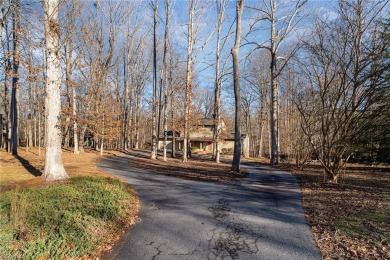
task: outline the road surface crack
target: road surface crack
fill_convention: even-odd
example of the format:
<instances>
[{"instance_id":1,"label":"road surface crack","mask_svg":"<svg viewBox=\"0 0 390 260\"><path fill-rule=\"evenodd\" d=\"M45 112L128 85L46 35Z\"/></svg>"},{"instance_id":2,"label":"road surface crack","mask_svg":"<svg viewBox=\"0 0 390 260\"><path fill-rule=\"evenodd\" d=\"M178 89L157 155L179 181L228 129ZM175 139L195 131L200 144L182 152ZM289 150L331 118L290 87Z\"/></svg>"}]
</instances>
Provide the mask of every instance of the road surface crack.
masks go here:
<instances>
[{"instance_id":1,"label":"road surface crack","mask_svg":"<svg viewBox=\"0 0 390 260\"><path fill-rule=\"evenodd\" d=\"M225 199L220 199L216 205L209 207L209 210L217 221L217 228L213 229L213 234L209 242L209 252L208 259L238 259L240 254L240 253L253 254L258 252L257 241L259 236L252 230L256 229L247 225L232 211L227 200Z\"/></svg>"},{"instance_id":2,"label":"road surface crack","mask_svg":"<svg viewBox=\"0 0 390 260\"><path fill-rule=\"evenodd\" d=\"M166 242L162 244L157 247L153 247L157 252L152 258L152 260L156 259L156 257L158 257L163 252L160 248L166 244L168 243ZM148 245L152 246L154 243L155 242L152 242L149 244Z\"/></svg>"}]
</instances>

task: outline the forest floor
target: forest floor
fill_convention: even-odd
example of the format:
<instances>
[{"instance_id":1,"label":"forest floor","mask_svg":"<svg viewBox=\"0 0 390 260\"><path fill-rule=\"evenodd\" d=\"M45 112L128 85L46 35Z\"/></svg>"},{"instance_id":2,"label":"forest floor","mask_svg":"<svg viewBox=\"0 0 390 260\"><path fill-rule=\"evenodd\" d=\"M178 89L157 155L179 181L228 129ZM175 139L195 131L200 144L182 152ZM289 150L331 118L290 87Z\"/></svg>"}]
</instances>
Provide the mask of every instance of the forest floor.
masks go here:
<instances>
[{"instance_id":1,"label":"forest floor","mask_svg":"<svg viewBox=\"0 0 390 260\"><path fill-rule=\"evenodd\" d=\"M240 174L232 174L231 169L231 164L220 162L222 163L217 164L211 161L209 155L203 156L199 153L192 158L188 158L187 164L182 162L182 156L179 154L176 158L172 158L168 153L166 162L163 161L162 156L158 156L158 160L150 160L150 157L148 153L140 152L135 153L131 152L131 156L136 156L136 160L129 160L130 166L147 170L150 172L192 180L210 182L221 182L238 181L247 175L247 171L243 169Z\"/></svg>"},{"instance_id":2,"label":"forest floor","mask_svg":"<svg viewBox=\"0 0 390 260\"><path fill-rule=\"evenodd\" d=\"M277 167L283 170L290 171L298 179L302 192L304 213L314 235L315 240L324 259L390 259L390 167L378 166L347 165L338 184L323 182L323 170L319 164L313 163L305 166L303 170L299 170L292 164L282 164Z\"/></svg>"}]
</instances>

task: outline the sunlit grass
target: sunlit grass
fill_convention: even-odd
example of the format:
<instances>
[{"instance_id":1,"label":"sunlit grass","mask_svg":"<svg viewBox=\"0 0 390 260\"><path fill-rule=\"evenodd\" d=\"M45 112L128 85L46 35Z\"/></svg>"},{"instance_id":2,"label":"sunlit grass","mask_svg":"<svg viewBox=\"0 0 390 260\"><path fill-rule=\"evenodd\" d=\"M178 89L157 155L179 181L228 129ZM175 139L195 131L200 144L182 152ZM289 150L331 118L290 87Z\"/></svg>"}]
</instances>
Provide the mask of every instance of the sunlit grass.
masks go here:
<instances>
[{"instance_id":1,"label":"sunlit grass","mask_svg":"<svg viewBox=\"0 0 390 260\"><path fill-rule=\"evenodd\" d=\"M129 192L128 186L114 179L101 177L75 177L62 184L45 187L19 189L2 193L0 200L0 259L54 259L75 258L89 254L101 244L108 235L114 233L125 225L128 220L129 210L132 206L132 196Z\"/></svg>"}]
</instances>

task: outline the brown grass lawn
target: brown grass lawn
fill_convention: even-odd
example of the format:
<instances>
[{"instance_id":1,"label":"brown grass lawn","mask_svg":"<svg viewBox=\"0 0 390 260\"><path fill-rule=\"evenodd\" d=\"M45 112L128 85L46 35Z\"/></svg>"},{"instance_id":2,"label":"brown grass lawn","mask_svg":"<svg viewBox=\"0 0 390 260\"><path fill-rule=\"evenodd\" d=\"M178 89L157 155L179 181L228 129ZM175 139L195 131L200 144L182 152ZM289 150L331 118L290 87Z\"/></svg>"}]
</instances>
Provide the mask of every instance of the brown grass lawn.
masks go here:
<instances>
[{"instance_id":1,"label":"brown grass lawn","mask_svg":"<svg viewBox=\"0 0 390 260\"><path fill-rule=\"evenodd\" d=\"M23 147L18 150L18 156L14 156L9 154L3 150L0 150L0 191L5 191L13 189L34 186L43 186L56 184L56 182L47 182L41 177L44 167L44 149L41 150L41 155L38 155L38 148L30 148L28 153ZM63 160L65 168L70 177L83 176L94 176L115 177L98 169L97 163L100 159L120 155L123 153L116 151L106 151L102 157L97 151L86 149L84 153L76 155L69 149L63 149ZM97 248L95 252L91 252L91 255L99 256L104 252L109 250L116 240L119 239L124 230L113 234L106 234L106 241L105 246ZM131 191L134 198L134 203L129 209L129 222L125 229L136 222L139 206L136 191Z\"/></svg>"},{"instance_id":2,"label":"brown grass lawn","mask_svg":"<svg viewBox=\"0 0 390 260\"><path fill-rule=\"evenodd\" d=\"M37 148L30 148L28 153L25 148L19 148L17 157L9 154L2 149L0 152L0 191L8 190L17 186L19 187L41 185L48 185L41 176L44 168L44 158L45 156L44 149L41 149L41 154L39 157ZM72 149L63 149L63 156L62 156L65 168L70 177L81 176L113 176L98 169L96 163L102 158L97 151L86 149L85 152L77 155L73 154ZM102 157L116 156L122 153L115 151L106 151Z\"/></svg>"}]
</instances>

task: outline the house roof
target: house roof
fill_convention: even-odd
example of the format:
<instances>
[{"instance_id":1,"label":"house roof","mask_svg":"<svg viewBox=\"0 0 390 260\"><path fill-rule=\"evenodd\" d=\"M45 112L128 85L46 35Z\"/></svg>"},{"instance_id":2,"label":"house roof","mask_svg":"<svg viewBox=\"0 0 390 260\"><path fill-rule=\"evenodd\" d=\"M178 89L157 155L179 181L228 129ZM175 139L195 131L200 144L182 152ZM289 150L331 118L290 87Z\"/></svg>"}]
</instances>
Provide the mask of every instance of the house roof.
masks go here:
<instances>
[{"instance_id":1,"label":"house roof","mask_svg":"<svg viewBox=\"0 0 390 260\"><path fill-rule=\"evenodd\" d=\"M203 118L199 119L197 123L193 124L195 125L200 126L214 126L214 118ZM222 117L221 120L220 118L221 122L223 121Z\"/></svg>"},{"instance_id":2,"label":"house roof","mask_svg":"<svg viewBox=\"0 0 390 260\"><path fill-rule=\"evenodd\" d=\"M198 141L203 142L201 141L208 142L213 141L213 138L211 137L197 137L193 138L190 138L190 141Z\"/></svg>"},{"instance_id":3,"label":"house roof","mask_svg":"<svg viewBox=\"0 0 390 260\"><path fill-rule=\"evenodd\" d=\"M215 140L211 137L194 137L189 139L191 141L212 141ZM224 140L230 140L230 141L235 139L234 137L234 133L231 134L226 137L222 139ZM247 133L243 133L242 135L241 133L241 139L245 139L246 138L249 136ZM184 140L184 137L175 137L176 141L180 141ZM172 140L172 136L170 136L166 139L168 140ZM162 137L160 137L159 140L160 141L164 140L164 138Z\"/></svg>"}]
</instances>

